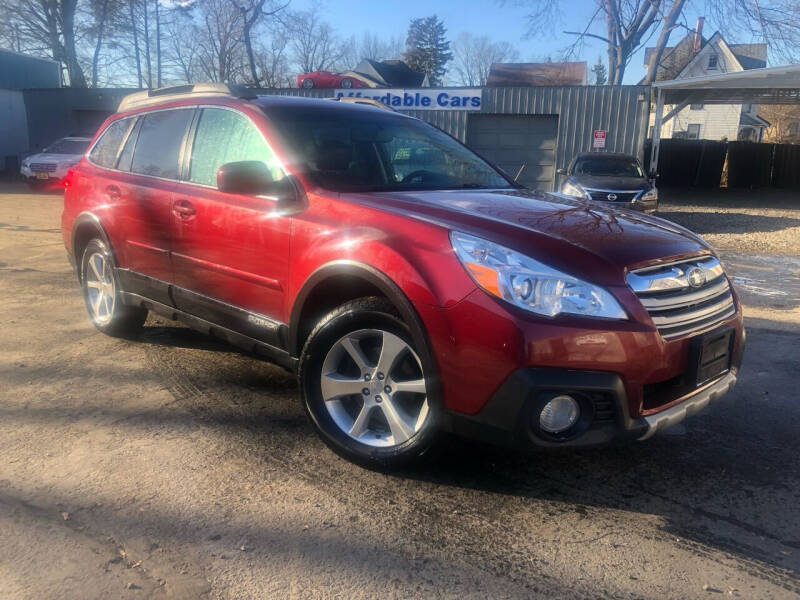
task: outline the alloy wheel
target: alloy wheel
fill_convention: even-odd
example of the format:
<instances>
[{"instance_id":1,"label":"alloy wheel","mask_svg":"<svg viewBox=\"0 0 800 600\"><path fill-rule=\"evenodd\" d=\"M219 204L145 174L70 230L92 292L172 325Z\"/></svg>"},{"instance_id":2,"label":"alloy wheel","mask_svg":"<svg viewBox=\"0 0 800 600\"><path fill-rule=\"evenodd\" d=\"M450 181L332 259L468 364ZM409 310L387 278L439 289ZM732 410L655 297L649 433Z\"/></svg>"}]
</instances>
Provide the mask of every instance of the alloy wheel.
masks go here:
<instances>
[{"instance_id":1,"label":"alloy wheel","mask_svg":"<svg viewBox=\"0 0 800 600\"><path fill-rule=\"evenodd\" d=\"M408 343L395 334L380 329L362 329L343 336L329 350L324 360L321 375L321 390L325 406L336 425L349 437L368 446L385 448L398 446L406 442L423 429L429 414L429 409L424 375L420 359Z\"/></svg>"},{"instance_id":2,"label":"alloy wheel","mask_svg":"<svg viewBox=\"0 0 800 600\"><path fill-rule=\"evenodd\" d=\"M112 320L115 303L115 290L112 269L103 253L95 252L88 259L88 267L85 274L85 282L88 298L88 302L94 319L99 325L104 325Z\"/></svg>"}]
</instances>

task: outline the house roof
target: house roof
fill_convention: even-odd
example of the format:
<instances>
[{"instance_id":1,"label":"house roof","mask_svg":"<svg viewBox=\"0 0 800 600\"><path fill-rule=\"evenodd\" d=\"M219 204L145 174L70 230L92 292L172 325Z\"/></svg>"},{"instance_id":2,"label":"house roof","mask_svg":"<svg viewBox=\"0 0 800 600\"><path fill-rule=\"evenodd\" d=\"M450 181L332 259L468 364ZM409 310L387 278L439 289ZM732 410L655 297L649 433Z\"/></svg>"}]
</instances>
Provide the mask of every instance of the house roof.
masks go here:
<instances>
[{"instance_id":1,"label":"house roof","mask_svg":"<svg viewBox=\"0 0 800 600\"><path fill-rule=\"evenodd\" d=\"M378 61L369 59L365 59L353 69L353 73L361 75L368 80L379 86L419 87L426 85L426 75L412 70L404 61L397 59Z\"/></svg>"},{"instance_id":2,"label":"house roof","mask_svg":"<svg viewBox=\"0 0 800 600\"><path fill-rule=\"evenodd\" d=\"M669 46L664 49L656 76L655 81L669 80L677 78L695 56L694 47L695 32L691 31L674 46ZM710 39L702 38L699 51L703 49L712 40L718 37L724 45L726 45L744 70L766 67L767 45L762 43L752 44L729 44L718 31ZM655 47L648 47L645 51L644 62L645 66L649 64L650 58L655 51Z\"/></svg>"},{"instance_id":3,"label":"house roof","mask_svg":"<svg viewBox=\"0 0 800 600\"><path fill-rule=\"evenodd\" d=\"M539 86L562 85L586 85L587 63L584 61L572 62L520 63L495 63L491 65L486 86Z\"/></svg>"}]
</instances>

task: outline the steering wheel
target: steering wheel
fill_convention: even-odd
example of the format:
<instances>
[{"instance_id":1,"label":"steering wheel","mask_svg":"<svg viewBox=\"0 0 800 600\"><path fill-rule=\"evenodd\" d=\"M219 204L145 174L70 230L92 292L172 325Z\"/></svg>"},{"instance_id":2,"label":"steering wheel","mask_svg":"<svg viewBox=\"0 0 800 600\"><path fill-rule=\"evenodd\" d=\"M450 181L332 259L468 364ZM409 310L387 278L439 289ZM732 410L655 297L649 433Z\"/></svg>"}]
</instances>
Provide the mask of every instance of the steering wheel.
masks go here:
<instances>
[{"instance_id":1,"label":"steering wheel","mask_svg":"<svg viewBox=\"0 0 800 600\"><path fill-rule=\"evenodd\" d=\"M418 178L421 184L426 180L430 178L435 178L441 174L430 171L424 169L420 169L411 172L404 176L400 183L409 183Z\"/></svg>"}]
</instances>

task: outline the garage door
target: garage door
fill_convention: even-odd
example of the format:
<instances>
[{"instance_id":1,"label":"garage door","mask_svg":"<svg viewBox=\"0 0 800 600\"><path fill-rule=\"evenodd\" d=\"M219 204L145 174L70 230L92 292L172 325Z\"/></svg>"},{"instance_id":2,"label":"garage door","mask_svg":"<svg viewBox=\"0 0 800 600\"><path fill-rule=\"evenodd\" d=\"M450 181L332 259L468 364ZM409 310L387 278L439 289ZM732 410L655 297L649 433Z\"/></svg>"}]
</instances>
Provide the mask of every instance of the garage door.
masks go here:
<instances>
[{"instance_id":1,"label":"garage door","mask_svg":"<svg viewBox=\"0 0 800 600\"><path fill-rule=\"evenodd\" d=\"M554 115L511 115L477 114L469 114L467 132L467 145L514 177L522 166L525 166L517 182L531 188L548 191L552 190L555 173L555 154L558 123L558 117Z\"/></svg>"}]
</instances>

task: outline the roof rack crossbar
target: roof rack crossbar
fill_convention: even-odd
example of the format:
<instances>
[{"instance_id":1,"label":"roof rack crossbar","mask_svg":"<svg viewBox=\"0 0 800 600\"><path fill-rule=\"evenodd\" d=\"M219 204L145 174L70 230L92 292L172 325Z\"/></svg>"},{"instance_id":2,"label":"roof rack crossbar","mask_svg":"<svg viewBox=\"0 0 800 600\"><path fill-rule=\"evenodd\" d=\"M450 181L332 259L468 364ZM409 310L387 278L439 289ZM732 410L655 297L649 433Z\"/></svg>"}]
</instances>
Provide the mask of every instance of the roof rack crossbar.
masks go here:
<instances>
[{"instance_id":1,"label":"roof rack crossbar","mask_svg":"<svg viewBox=\"0 0 800 600\"><path fill-rule=\"evenodd\" d=\"M244 86L238 86L221 83L197 83L195 84L184 84L164 87L136 92L124 97L117 108L117 112L159 104L171 100L175 100L193 96L248 98L254 97L253 92Z\"/></svg>"}]
</instances>

